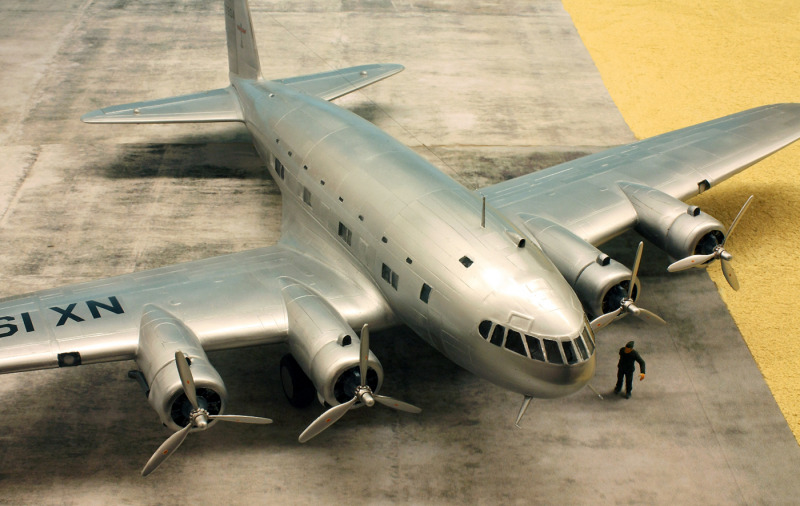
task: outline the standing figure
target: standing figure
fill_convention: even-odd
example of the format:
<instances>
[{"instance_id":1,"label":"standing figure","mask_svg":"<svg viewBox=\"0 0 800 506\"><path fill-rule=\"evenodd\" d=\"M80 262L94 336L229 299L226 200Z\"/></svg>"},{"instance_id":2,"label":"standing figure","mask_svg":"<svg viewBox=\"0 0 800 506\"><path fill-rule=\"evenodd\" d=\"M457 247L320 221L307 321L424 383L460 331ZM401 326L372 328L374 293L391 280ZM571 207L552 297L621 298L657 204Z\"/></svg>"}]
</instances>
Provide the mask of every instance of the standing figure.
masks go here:
<instances>
[{"instance_id":1,"label":"standing figure","mask_svg":"<svg viewBox=\"0 0 800 506\"><path fill-rule=\"evenodd\" d=\"M632 378L635 371L635 362L638 362L640 367L640 381L645 379L645 362L634 348L634 341L629 341L624 347L619 350L618 377L614 392L616 394L620 393L624 376L626 384L626 393L625 398L628 399L631 397L632 387Z\"/></svg>"}]
</instances>

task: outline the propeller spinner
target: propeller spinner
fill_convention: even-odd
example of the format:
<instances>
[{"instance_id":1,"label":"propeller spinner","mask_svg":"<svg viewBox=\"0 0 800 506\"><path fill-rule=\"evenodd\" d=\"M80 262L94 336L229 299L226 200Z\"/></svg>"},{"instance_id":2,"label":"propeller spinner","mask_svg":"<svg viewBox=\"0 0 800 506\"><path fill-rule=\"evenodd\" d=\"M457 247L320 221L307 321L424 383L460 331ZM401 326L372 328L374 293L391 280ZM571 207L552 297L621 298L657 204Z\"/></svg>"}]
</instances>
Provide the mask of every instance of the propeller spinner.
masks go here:
<instances>
[{"instance_id":1,"label":"propeller spinner","mask_svg":"<svg viewBox=\"0 0 800 506\"><path fill-rule=\"evenodd\" d=\"M298 439L300 443L305 443L325 430L341 418L359 402L369 407L373 407L376 402L393 409L416 414L421 412L420 408L393 398L373 393L371 389L366 383L368 369L369 349L369 330L366 323L361 330L359 363L360 385L356 388L352 399L329 409L308 426Z\"/></svg>"},{"instance_id":2,"label":"propeller spinner","mask_svg":"<svg viewBox=\"0 0 800 506\"><path fill-rule=\"evenodd\" d=\"M731 224L727 233L721 243L717 244L711 252L707 254L696 254L682 259L675 262L668 267L668 272L676 272L695 267L705 267L711 260L720 259L724 276L727 281L734 290L739 290L739 283L734 270L730 262L733 257L725 248L726 243L745 211L749 206L753 198L752 194L747 200Z\"/></svg>"},{"instance_id":3,"label":"propeller spinner","mask_svg":"<svg viewBox=\"0 0 800 506\"><path fill-rule=\"evenodd\" d=\"M643 242L639 242L637 251L628 288L627 296L621 300L619 308L615 310L600 316L591 322L591 326L593 331L604 327L623 315L627 313L648 322L655 322L661 324L667 324L664 320L657 315L648 310L639 307L634 303L633 296L633 292L636 284L638 271L640 266L643 249Z\"/></svg>"},{"instance_id":4,"label":"propeller spinner","mask_svg":"<svg viewBox=\"0 0 800 506\"><path fill-rule=\"evenodd\" d=\"M190 422L184 427L170 436L156 451L141 471L142 476L147 476L166 460L182 443L192 429L206 430L210 422L216 420L241 423L258 424L267 424L272 423L271 419L258 417L235 415L211 415L199 405L193 378L189 364L184 354L180 351L176 351L175 359L181 381L186 395L193 408L189 416Z\"/></svg>"}]
</instances>

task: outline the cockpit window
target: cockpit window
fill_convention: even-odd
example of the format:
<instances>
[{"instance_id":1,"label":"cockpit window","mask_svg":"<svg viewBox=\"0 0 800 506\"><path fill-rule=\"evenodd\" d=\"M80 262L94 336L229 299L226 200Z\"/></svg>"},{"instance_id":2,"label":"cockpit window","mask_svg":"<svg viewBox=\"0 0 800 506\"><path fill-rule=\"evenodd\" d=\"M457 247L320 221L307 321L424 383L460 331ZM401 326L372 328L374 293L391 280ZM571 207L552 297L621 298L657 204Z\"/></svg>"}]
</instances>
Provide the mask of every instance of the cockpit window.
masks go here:
<instances>
[{"instance_id":1,"label":"cockpit window","mask_svg":"<svg viewBox=\"0 0 800 506\"><path fill-rule=\"evenodd\" d=\"M510 350L524 356L528 356L520 333L509 328L508 332L505 347Z\"/></svg>"},{"instance_id":2,"label":"cockpit window","mask_svg":"<svg viewBox=\"0 0 800 506\"><path fill-rule=\"evenodd\" d=\"M578 362L578 358L575 351L573 347L573 343L569 341L563 341L562 344L567 362L570 364L574 364Z\"/></svg>"},{"instance_id":3,"label":"cockpit window","mask_svg":"<svg viewBox=\"0 0 800 506\"><path fill-rule=\"evenodd\" d=\"M479 332L481 336L485 339L488 339L490 330L491 330L492 322L488 320L483 320L479 325Z\"/></svg>"},{"instance_id":4,"label":"cockpit window","mask_svg":"<svg viewBox=\"0 0 800 506\"><path fill-rule=\"evenodd\" d=\"M548 339L544 339L544 344L548 362L556 364L564 364L563 358L561 354L560 347L557 341L552 340Z\"/></svg>"},{"instance_id":5,"label":"cockpit window","mask_svg":"<svg viewBox=\"0 0 800 506\"><path fill-rule=\"evenodd\" d=\"M575 337L574 342L575 344L580 353L583 360L587 360L589 357L588 351L584 343L582 338L580 336L576 338Z\"/></svg>"},{"instance_id":6,"label":"cockpit window","mask_svg":"<svg viewBox=\"0 0 800 506\"><path fill-rule=\"evenodd\" d=\"M495 327L491 337L491 343L497 346L502 346L505 332L505 328L501 325L497 324Z\"/></svg>"},{"instance_id":7,"label":"cockpit window","mask_svg":"<svg viewBox=\"0 0 800 506\"><path fill-rule=\"evenodd\" d=\"M588 327L585 327L582 333L582 335L588 347L589 353L590 355L594 353L595 349L595 347L591 334L591 332Z\"/></svg>"},{"instance_id":8,"label":"cockpit window","mask_svg":"<svg viewBox=\"0 0 800 506\"><path fill-rule=\"evenodd\" d=\"M591 359L594 351L594 347L589 328L585 327L579 336L569 339L541 339L537 337L525 334L519 331L494 322L490 320L483 320L478 325L478 331L481 337L496 346L504 348L519 355L538 361L561 365L567 364L572 365Z\"/></svg>"},{"instance_id":9,"label":"cockpit window","mask_svg":"<svg viewBox=\"0 0 800 506\"><path fill-rule=\"evenodd\" d=\"M532 358L544 362L545 360L544 355L540 341L537 338L527 335L526 334L525 338Z\"/></svg>"}]
</instances>

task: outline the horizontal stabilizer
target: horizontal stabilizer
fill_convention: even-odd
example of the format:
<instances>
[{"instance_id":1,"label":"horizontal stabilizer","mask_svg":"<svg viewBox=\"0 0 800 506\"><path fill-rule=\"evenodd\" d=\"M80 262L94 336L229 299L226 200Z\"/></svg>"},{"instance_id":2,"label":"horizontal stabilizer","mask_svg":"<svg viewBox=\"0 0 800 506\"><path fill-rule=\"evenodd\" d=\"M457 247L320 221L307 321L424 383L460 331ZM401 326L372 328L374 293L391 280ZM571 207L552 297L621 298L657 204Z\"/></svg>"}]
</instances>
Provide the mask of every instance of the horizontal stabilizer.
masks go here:
<instances>
[{"instance_id":1,"label":"horizontal stabilizer","mask_svg":"<svg viewBox=\"0 0 800 506\"><path fill-rule=\"evenodd\" d=\"M300 92L327 100L338 98L391 76L403 70L404 66L397 64L373 64L347 68L328 72L276 80L276 81Z\"/></svg>"},{"instance_id":2,"label":"horizontal stabilizer","mask_svg":"<svg viewBox=\"0 0 800 506\"><path fill-rule=\"evenodd\" d=\"M90 112L81 117L82 121L88 123L184 123L244 121L240 104L232 87L162 99L113 106Z\"/></svg>"}]
</instances>

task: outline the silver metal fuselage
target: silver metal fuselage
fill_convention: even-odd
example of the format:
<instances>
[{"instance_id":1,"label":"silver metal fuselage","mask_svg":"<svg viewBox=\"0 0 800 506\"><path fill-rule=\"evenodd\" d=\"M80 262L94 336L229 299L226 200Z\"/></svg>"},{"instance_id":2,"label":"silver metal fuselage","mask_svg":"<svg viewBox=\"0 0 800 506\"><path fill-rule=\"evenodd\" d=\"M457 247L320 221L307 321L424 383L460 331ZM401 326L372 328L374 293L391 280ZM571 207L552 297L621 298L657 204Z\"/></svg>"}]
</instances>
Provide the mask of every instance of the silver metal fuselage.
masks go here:
<instances>
[{"instance_id":1,"label":"silver metal fuselage","mask_svg":"<svg viewBox=\"0 0 800 506\"><path fill-rule=\"evenodd\" d=\"M318 258L335 269L366 272L372 285L364 289L380 290L398 319L451 360L475 374L505 388L533 397L559 397L581 389L595 373L594 346L585 360L561 364L532 359L493 343L479 333L479 324L487 320L535 338L569 342L588 330L582 306L567 282L529 236L522 247L518 245L522 235L497 211L487 208L483 227L481 196L471 192L371 123L329 102L296 91L273 81L241 80L231 76L255 145L283 193L283 243Z\"/></svg>"}]
</instances>

